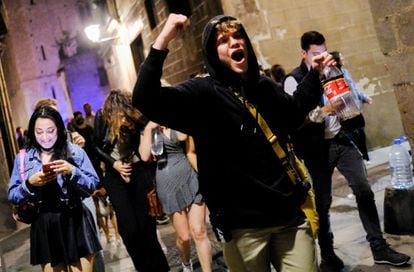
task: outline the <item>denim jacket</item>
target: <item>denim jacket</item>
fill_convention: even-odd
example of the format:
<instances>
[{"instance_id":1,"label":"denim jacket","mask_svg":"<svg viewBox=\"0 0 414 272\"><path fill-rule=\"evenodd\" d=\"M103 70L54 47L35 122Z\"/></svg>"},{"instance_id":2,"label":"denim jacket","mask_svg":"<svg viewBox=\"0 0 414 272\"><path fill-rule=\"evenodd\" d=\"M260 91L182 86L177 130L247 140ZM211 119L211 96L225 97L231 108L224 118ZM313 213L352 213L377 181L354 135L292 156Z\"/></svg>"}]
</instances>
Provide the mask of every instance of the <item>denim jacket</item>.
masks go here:
<instances>
[{"instance_id":1,"label":"denim jacket","mask_svg":"<svg viewBox=\"0 0 414 272\"><path fill-rule=\"evenodd\" d=\"M75 165L74 170L70 178L65 180L62 174L58 174L57 178L57 182L62 190L63 195L67 195L67 190L63 183L68 182L74 184L79 189L81 197L86 197L93 193L99 181L98 177L93 167L91 162L83 149L78 146L68 142L68 147L71 153L72 158L77 165ZM16 204L31 196L35 196L35 193L30 191L26 185L30 176L41 170L42 172L42 163L37 150L32 148L26 151L24 158L24 181L22 180L20 172L20 154L16 155L8 189L8 199L11 203Z\"/></svg>"}]
</instances>

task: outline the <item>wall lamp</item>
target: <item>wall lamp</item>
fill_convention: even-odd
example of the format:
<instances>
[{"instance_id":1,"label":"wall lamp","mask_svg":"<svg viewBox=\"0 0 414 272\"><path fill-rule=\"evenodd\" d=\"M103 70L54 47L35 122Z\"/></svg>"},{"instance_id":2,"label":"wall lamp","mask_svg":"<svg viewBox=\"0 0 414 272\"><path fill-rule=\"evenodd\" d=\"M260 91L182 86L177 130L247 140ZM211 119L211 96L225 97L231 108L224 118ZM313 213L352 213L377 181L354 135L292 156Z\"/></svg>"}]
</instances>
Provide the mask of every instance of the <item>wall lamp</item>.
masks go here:
<instances>
[{"instance_id":1,"label":"wall lamp","mask_svg":"<svg viewBox=\"0 0 414 272\"><path fill-rule=\"evenodd\" d=\"M102 38L101 39L101 34L100 25L98 24L93 24L84 28L84 31L88 39L95 43L98 43L106 41L113 40L119 38L119 36L106 37Z\"/></svg>"}]
</instances>

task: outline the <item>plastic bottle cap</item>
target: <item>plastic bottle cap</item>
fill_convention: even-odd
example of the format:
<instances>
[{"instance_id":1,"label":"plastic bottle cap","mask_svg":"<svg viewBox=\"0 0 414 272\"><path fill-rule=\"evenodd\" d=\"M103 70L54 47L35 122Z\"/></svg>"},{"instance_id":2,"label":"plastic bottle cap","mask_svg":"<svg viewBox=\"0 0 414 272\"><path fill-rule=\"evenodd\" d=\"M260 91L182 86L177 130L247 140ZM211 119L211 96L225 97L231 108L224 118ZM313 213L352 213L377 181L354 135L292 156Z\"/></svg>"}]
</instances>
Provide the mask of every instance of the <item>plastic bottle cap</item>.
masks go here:
<instances>
[{"instance_id":1,"label":"plastic bottle cap","mask_svg":"<svg viewBox=\"0 0 414 272\"><path fill-rule=\"evenodd\" d=\"M399 138L397 138L393 140L393 144L401 144L401 139Z\"/></svg>"}]
</instances>

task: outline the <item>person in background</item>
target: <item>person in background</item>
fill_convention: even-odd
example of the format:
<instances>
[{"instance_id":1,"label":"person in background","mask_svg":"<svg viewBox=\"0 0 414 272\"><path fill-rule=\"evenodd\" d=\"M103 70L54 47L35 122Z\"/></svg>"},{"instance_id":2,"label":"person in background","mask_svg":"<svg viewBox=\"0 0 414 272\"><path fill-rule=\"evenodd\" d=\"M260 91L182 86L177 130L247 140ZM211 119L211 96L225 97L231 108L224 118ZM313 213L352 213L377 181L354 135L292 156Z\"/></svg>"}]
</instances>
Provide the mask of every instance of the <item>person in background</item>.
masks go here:
<instances>
[{"instance_id":1,"label":"person in background","mask_svg":"<svg viewBox=\"0 0 414 272\"><path fill-rule=\"evenodd\" d=\"M94 125L94 120L95 116L94 112L93 112L90 104L89 103L85 103L83 106L83 107L85 114L85 120L86 124L92 127L93 129Z\"/></svg>"},{"instance_id":2,"label":"person in background","mask_svg":"<svg viewBox=\"0 0 414 272\"><path fill-rule=\"evenodd\" d=\"M293 97L287 94L270 78L260 76L258 63L250 40L241 22L233 17L222 15L214 17L206 24L202 36L202 51L209 76L190 79L176 86L162 87L160 82L164 62L168 54L168 44L189 25L186 15L170 14L163 28L150 48L148 56L141 67L133 93L133 104L151 120L159 124L192 136L196 146L200 192L204 198L210 213L210 221L217 238L221 242L226 263L230 271L269 271L271 264L280 272L293 271L312 272L317 270L315 247L309 224L300 208L304 195L297 191L257 122L257 118L250 114L246 106L248 102L253 103L274 132L282 146L286 146L288 141L288 129L301 125L310 110L316 106L322 94L319 71L326 65L335 65L328 53L315 57L305 82Z\"/></svg>"},{"instance_id":3,"label":"person in background","mask_svg":"<svg viewBox=\"0 0 414 272\"><path fill-rule=\"evenodd\" d=\"M113 205L117 218L119 232L136 269L141 272L164 271L169 271L168 263L157 237L155 219L148 214L149 208L147 193L153 189L153 177L151 165L141 160L138 150L141 144L141 132L145 127L147 120L131 103L131 94L121 90L112 90L105 100L103 109L98 111L95 117L95 124L94 129L97 142L96 146L98 153L105 165L105 174L103 185L109 196L110 201Z\"/></svg>"},{"instance_id":4,"label":"person in background","mask_svg":"<svg viewBox=\"0 0 414 272\"><path fill-rule=\"evenodd\" d=\"M271 66L270 72L271 78L282 87L283 87L283 82L285 78L286 74L286 73L283 67L279 64L275 64Z\"/></svg>"},{"instance_id":5,"label":"person in background","mask_svg":"<svg viewBox=\"0 0 414 272\"><path fill-rule=\"evenodd\" d=\"M364 103L368 104L372 104L373 102L372 98L367 95L358 88L353 79L349 71L343 65L344 59L341 53L337 51L333 51L329 53L331 54L335 60L337 64L336 66L341 70L346 81L354 97L355 102L361 114L360 118L362 123L365 124L365 121L362 112L362 104ZM360 126L355 133L354 142L362 154L364 160L368 163L370 162L366 140L365 126Z\"/></svg>"},{"instance_id":6,"label":"person in background","mask_svg":"<svg viewBox=\"0 0 414 272\"><path fill-rule=\"evenodd\" d=\"M93 164L95 169L99 176L100 180L103 180L103 174L102 170L100 166L100 162L95 146L94 132L93 127L87 124L86 120L80 111L76 111L73 115L73 119L71 123L72 123L70 127L71 131L79 133L85 140L84 149L88 155Z\"/></svg>"},{"instance_id":7,"label":"person in background","mask_svg":"<svg viewBox=\"0 0 414 272\"><path fill-rule=\"evenodd\" d=\"M30 119L28 129L28 142L26 146L24 157L16 156L8 190L8 199L12 204L17 204L28 198L35 198L40 201L40 214L31 225L30 236L30 261L32 265L41 265L43 271L92 271L93 256L102 249L100 244L92 214L87 207L82 204L82 199L93 192L99 180L88 157L82 148L67 141L66 129L59 113L52 107L44 106L35 110ZM24 160L24 180L22 180L20 170L20 160ZM43 166L47 164L50 165L50 171L45 172Z\"/></svg>"},{"instance_id":8,"label":"person in background","mask_svg":"<svg viewBox=\"0 0 414 272\"><path fill-rule=\"evenodd\" d=\"M90 152L91 147L89 138L87 144L86 138L79 133L80 132L75 131L74 127L71 127L72 131L67 129L66 133L69 141L83 148L87 148L85 150L87 153L88 157L92 163L97 174L100 182L98 183L97 188L102 187L102 172L100 168L96 164L96 156L89 157L88 152ZM92 213L94 221L96 226L97 234L99 237L99 232L98 219L96 213L96 208L92 196L83 198L83 202L86 206ZM102 250L97 254L96 254L94 259L93 266L93 272L105 272L105 265L103 252ZM38 100L35 106L35 110L39 109L46 106L51 107L58 111L57 100L48 98L44 99Z\"/></svg>"},{"instance_id":9,"label":"person in background","mask_svg":"<svg viewBox=\"0 0 414 272\"><path fill-rule=\"evenodd\" d=\"M263 66L259 64L258 63L259 67L259 72L260 76L265 76L269 77L271 76L270 74L270 70L268 69L263 68Z\"/></svg>"},{"instance_id":10,"label":"person in background","mask_svg":"<svg viewBox=\"0 0 414 272\"><path fill-rule=\"evenodd\" d=\"M312 179L315 193L316 206L319 216L319 225L318 240L321 256L321 270L338 271L344 267L344 263L336 254L334 250L334 238L330 222L330 208L332 200L332 177L335 167L345 177L355 196L359 214L362 224L367 234L366 238L369 242L375 263L380 264L390 264L396 266L407 265L411 258L405 254L397 252L388 245L382 234L378 213L375 203L374 194L370 186L362 156L354 142L355 132L361 125L359 116L341 122L335 114L334 110L327 100L325 96L321 96L319 106L309 112L307 121L293 135L295 147L299 147L299 156L303 159ZM307 74L311 69L313 57L325 54L327 50L324 36L316 31L307 31L301 37L302 60L300 66L296 67L285 79L284 86L286 92L294 95L299 91L299 87L305 82Z\"/></svg>"},{"instance_id":11,"label":"person in background","mask_svg":"<svg viewBox=\"0 0 414 272\"><path fill-rule=\"evenodd\" d=\"M16 128L16 137L18 145L19 150L20 149L23 149L26 141L23 128L19 126L19 127Z\"/></svg>"},{"instance_id":12,"label":"person in background","mask_svg":"<svg viewBox=\"0 0 414 272\"><path fill-rule=\"evenodd\" d=\"M193 237L197 251L202 270L206 272L212 271L212 263L211 244L207 235L206 222L206 207L202 196L199 192L199 187L196 169L196 155L194 145L192 138L185 134L159 125L150 121L144 129L143 139L139 149L141 157L144 161L151 161L153 157L151 150L152 134L155 129L159 130L163 141L163 154L155 156L157 160L156 179L156 189L164 212L169 215L177 235L176 246L182 261L183 272L189 272L193 271L191 259L190 237Z\"/></svg>"},{"instance_id":13,"label":"person in background","mask_svg":"<svg viewBox=\"0 0 414 272\"><path fill-rule=\"evenodd\" d=\"M101 182L92 197L95 208L96 219L97 221L98 229L102 228L106 237L107 244L112 241L110 236L109 229L109 222L110 220L114 228L115 236L114 240L115 244L120 241L120 237L118 231L115 213L114 213L112 205L108 199L105 189ZM91 126L87 124L85 119L80 111L75 111L73 117L71 124L67 129L78 132L85 140L84 149L88 155L98 175L100 180L103 181L104 179L104 175L103 170L101 166L101 161L95 146L94 130ZM107 213L103 214L101 208L103 202L107 205Z\"/></svg>"}]
</instances>

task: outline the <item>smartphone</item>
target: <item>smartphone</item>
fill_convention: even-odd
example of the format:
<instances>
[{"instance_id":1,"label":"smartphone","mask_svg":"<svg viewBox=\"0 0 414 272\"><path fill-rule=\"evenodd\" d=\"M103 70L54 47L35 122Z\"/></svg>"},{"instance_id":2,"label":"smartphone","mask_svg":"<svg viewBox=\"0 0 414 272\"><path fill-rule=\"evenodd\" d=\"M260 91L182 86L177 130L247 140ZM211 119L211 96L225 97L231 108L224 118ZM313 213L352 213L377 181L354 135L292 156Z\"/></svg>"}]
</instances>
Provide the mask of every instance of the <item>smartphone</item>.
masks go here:
<instances>
[{"instance_id":1,"label":"smartphone","mask_svg":"<svg viewBox=\"0 0 414 272\"><path fill-rule=\"evenodd\" d=\"M52 170L51 165L53 165L53 162L48 163L44 164L43 163L42 170L44 174L48 174L53 173L53 168Z\"/></svg>"}]
</instances>

